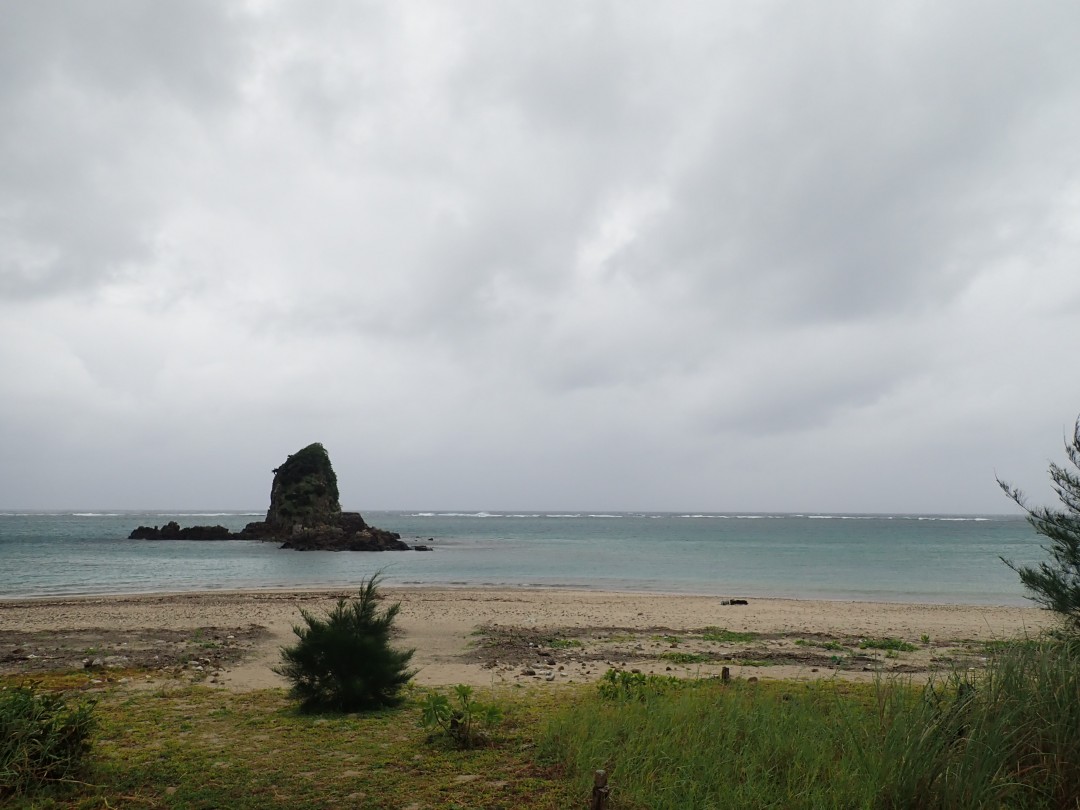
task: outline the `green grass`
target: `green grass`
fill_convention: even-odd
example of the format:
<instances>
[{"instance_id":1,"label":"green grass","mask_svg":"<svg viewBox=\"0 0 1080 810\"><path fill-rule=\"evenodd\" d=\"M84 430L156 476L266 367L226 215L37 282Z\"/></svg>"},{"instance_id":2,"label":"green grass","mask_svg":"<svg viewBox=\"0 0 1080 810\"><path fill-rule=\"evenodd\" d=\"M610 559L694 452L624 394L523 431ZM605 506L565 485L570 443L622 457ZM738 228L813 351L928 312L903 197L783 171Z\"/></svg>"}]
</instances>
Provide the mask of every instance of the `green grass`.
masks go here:
<instances>
[{"instance_id":1,"label":"green grass","mask_svg":"<svg viewBox=\"0 0 1080 810\"><path fill-rule=\"evenodd\" d=\"M1025 650L1032 652L1038 649L1042 641L1038 639L1025 638L1023 639L995 640L981 642L980 644L984 652L988 654L997 654L1010 651Z\"/></svg>"},{"instance_id":2,"label":"green grass","mask_svg":"<svg viewBox=\"0 0 1080 810\"><path fill-rule=\"evenodd\" d=\"M607 769L621 808L651 808L655 810L730 807L750 808L765 807L866 807L874 794L874 786L866 782L846 751L847 745L838 716L845 705L843 688L830 683L806 685L733 682L727 684L700 682L697 688L670 691L640 699L604 700L586 695L551 719L540 746L540 754L552 762L567 763L576 780L579 792L586 790L595 768ZM847 701L861 708L869 699Z\"/></svg>"},{"instance_id":3,"label":"green grass","mask_svg":"<svg viewBox=\"0 0 1080 810\"><path fill-rule=\"evenodd\" d=\"M708 655L698 653L680 652L667 652L659 655L660 659L665 660L678 665L684 665L706 663L712 660Z\"/></svg>"},{"instance_id":4,"label":"green grass","mask_svg":"<svg viewBox=\"0 0 1080 810\"><path fill-rule=\"evenodd\" d=\"M885 637L874 639L865 639L859 643L859 649L871 649L901 652L912 652L918 649L915 645L893 637Z\"/></svg>"},{"instance_id":5,"label":"green grass","mask_svg":"<svg viewBox=\"0 0 1080 810\"><path fill-rule=\"evenodd\" d=\"M201 686L132 693L110 691L101 697L90 766L79 783L10 802L12 808L168 807L173 808L387 808L417 803L420 807L505 808L565 808L580 802L581 796L555 771L534 763L531 739L544 714L554 709L558 694L526 691L506 702L507 713L486 747L463 752L442 738L434 739L420 724L419 693L411 694L403 708L363 715L301 715L281 689L238 694Z\"/></svg>"},{"instance_id":6,"label":"green grass","mask_svg":"<svg viewBox=\"0 0 1080 810\"><path fill-rule=\"evenodd\" d=\"M41 690L36 684L0 688L0 797L37 791L41 786L70 780L81 775L91 747L90 738L95 725L94 702L78 699L70 700L62 694Z\"/></svg>"},{"instance_id":7,"label":"green grass","mask_svg":"<svg viewBox=\"0 0 1080 810\"><path fill-rule=\"evenodd\" d=\"M701 634L701 638L708 641L727 643L742 643L755 640L758 636L756 633L731 631L723 628L715 627L706 627Z\"/></svg>"},{"instance_id":8,"label":"green grass","mask_svg":"<svg viewBox=\"0 0 1080 810\"><path fill-rule=\"evenodd\" d=\"M924 688L893 679L855 685L831 680L810 683L691 680L613 670L597 685L552 690L514 689L479 695L506 708L504 719L480 748L464 752L443 735L433 736L420 726L422 690L408 689L403 707L365 715L302 715L281 689L237 694L204 686L171 684L153 691L126 690L114 684L99 693L89 764L75 782L50 787L30 797L9 797L5 806L15 808L373 808L567 808L585 806L595 769L608 769L613 791L611 810L692 810L721 807L844 808L1075 808L1080 782L1080 644L1040 640L998 649L985 673L961 673ZM86 674L50 677L48 687L87 689Z\"/></svg>"},{"instance_id":9,"label":"green grass","mask_svg":"<svg viewBox=\"0 0 1080 810\"><path fill-rule=\"evenodd\" d=\"M606 768L622 809L689 810L721 807L846 808L1076 808L1080 785L1080 644L1040 641L1034 646L1018 645L1004 649L978 678L966 672L923 688L892 679L861 686L830 681L806 684L699 681L677 689L641 678L629 689L582 695L549 720L539 747L542 756L566 766L581 792L586 790L595 768Z\"/></svg>"}]
</instances>

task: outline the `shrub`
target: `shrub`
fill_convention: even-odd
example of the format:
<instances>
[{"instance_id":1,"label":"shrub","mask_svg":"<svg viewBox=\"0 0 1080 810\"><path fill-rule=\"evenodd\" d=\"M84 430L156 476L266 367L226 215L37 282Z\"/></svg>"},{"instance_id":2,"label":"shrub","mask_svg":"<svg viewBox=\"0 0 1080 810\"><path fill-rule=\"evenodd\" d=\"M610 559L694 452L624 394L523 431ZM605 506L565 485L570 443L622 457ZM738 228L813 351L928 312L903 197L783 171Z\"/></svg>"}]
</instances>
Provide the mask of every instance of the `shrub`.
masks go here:
<instances>
[{"instance_id":1,"label":"shrub","mask_svg":"<svg viewBox=\"0 0 1080 810\"><path fill-rule=\"evenodd\" d=\"M484 731L497 725L502 718L502 708L493 703L483 703L472 698L472 687L464 684L459 684L454 688L458 703L454 707L446 695L436 692L429 693L422 704L421 724L428 729L439 729L453 740L460 747L466 749L474 747L484 739Z\"/></svg>"},{"instance_id":2,"label":"shrub","mask_svg":"<svg viewBox=\"0 0 1080 810\"><path fill-rule=\"evenodd\" d=\"M70 707L62 695L41 693L32 685L6 689L0 692L0 797L29 792L47 783L71 779L83 768L90 746L90 735L95 726L93 714L94 702L89 700Z\"/></svg>"},{"instance_id":3,"label":"shrub","mask_svg":"<svg viewBox=\"0 0 1080 810\"><path fill-rule=\"evenodd\" d=\"M357 599L350 601L342 598L324 619L300 609L306 626L294 626L294 632L300 638L296 645L282 649L283 664L276 670L292 682L292 694L301 700L301 710L306 712L327 711L349 712L370 710L401 703L400 691L416 671L407 669L414 650L397 650L390 645L390 635L401 604L395 603L380 613L378 605L377 574L363 584Z\"/></svg>"},{"instance_id":4,"label":"shrub","mask_svg":"<svg viewBox=\"0 0 1080 810\"><path fill-rule=\"evenodd\" d=\"M998 483L1009 498L1026 512L1028 521L1038 534L1049 539L1050 545L1043 548L1051 555L1051 562L1042 562L1036 567L1018 565L1004 558L1003 562L1018 573L1032 600L1060 614L1072 630L1080 632L1080 475L1052 462L1048 468L1054 491L1064 508L1055 510L1047 507L1029 506L1022 492L999 479ZM1080 470L1080 417L1074 427L1072 441L1065 444L1066 455L1073 466Z\"/></svg>"}]
</instances>

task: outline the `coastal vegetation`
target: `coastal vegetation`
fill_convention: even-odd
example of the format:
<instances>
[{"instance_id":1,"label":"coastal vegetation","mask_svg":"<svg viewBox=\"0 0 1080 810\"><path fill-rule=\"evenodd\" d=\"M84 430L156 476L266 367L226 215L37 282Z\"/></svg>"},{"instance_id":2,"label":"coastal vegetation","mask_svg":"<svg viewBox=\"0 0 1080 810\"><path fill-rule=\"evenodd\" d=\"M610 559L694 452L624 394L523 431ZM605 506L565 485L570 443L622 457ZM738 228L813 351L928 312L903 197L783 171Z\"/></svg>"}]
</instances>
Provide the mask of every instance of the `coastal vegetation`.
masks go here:
<instances>
[{"instance_id":1,"label":"coastal vegetation","mask_svg":"<svg viewBox=\"0 0 1080 810\"><path fill-rule=\"evenodd\" d=\"M595 693L583 689L575 702L559 711L546 726L539 746L542 756L567 768L581 795L588 789L596 768L606 769L622 808L786 807L939 808L1013 807L1072 808L1080 791L1080 692L1080 643L1050 638L1001 648L981 677L958 673L923 686L893 678L862 685L825 680L816 682L688 681L629 673L608 674Z\"/></svg>"},{"instance_id":2,"label":"coastal vegetation","mask_svg":"<svg viewBox=\"0 0 1080 810\"><path fill-rule=\"evenodd\" d=\"M32 792L46 785L71 782L85 768L95 722L93 700L70 700L62 693L38 690L32 683L6 687L0 693L0 798Z\"/></svg>"},{"instance_id":3,"label":"coastal vegetation","mask_svg":"<svg viewBox=\"0 0 1080 810\"><path fill-rule=\"evenodd\" d=\"M267 520L275 525L290 528L295 524L314 525L341 511L337 478L325 447L320 443L313 443L290 455L281 466L273 470L274 478L271 495L271 505Z\"/></svg>"},{"instance_id":4,"label":"coastal vegetation","mask_svg":"<svg viewBox=\"0 0 1080 810\"><path fill-rule=\"evenodd\" d=\"M392 604L384 610L379 610L378 575L362 584L358 597L353 600L340 599L324 619L301 608L301 614L305 624L293 627L299 642L282 650L283 664L276 670L293 684L291 694L301 701L301 709L306 712L343 712L366 711L397 705L401 700L400 691L415 673L408 668L414 650L395 649L391 643L394 622L400 610L400 603Z\"/></svg>"},{"instance_id":5,"label":"coastal vegetation","mask_svg":"<svg viewBox=\"0 0 1080 810\"><path fill-rule=\"evenodd\" d=\"M1080 635L1080 475L1067 467L1050 462L1049 473L1054 491L1062 507L1054 508L1029 504L1022 491L999 479L999 483L1006 495L1025 511L1028 521L1037 533L1050 542L1045 548L1051 559L1034 566L1023 566L1003 558L1003 562L1018 573L1031 598L1039 604L1058 613L1070 627L1072 632ZM1080 418L1075 422L1072 440L1065 442L1066 457L1072 466L1080 472Z\"/></svg>"},{"instance_id":6,"label":"coastal vegetation","mask_svg":"<svg viewBox=\"0 0 1080 810\"><path fill-rule=\"evenodd\" d=\"M466 696L475 735L469 746L451 736L431 713L442 693L406 686L399 707L358 714L307 715L279 688L236 694L200 684L170 684L135 691L114 685L99 693L92 754L76 782L52 783L32 794L10 797L11 807L322 807L564 808L584 805L597 768L609 773L612 810L719 807L860 808L1073 807L1080 790L1080 644L1054 637L996 648L984 674L955 673L924 686L894 677L867 683L688 679L611 670L596 684L567 685L558 689L508 688ZM445 697L452 710L461 699L458 688ZM483 717L486 706L497 706L498 720Z\"/></svg>"},{"instance_id":7,"label":"coastal vegetation","mask_svg":"<svg viewBox=\"0 0 1080 810\"><path fill-rule=\"evenodd\" d=\"M430 730L438 730L462 749L474 748L489 740L488 733L502 720L503 712L501 705L495 702L482 702L474 697L474 689L465 683L454 686L454 701L439 691L431 691L422 701L421 725Z\"/></svg>"}]
</instances>

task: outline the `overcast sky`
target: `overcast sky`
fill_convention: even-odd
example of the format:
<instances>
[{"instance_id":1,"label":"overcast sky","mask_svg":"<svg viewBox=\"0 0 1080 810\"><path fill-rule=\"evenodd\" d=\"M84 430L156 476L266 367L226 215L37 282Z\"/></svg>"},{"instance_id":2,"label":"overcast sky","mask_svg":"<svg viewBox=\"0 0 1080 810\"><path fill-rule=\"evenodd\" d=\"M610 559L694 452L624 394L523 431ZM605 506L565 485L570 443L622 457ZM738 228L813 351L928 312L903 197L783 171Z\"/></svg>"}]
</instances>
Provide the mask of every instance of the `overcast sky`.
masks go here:
<instances>
[{"instance_id":1,"label":"overcast sky","mask_svg":"<svg viewBox=\"0 0 1080 810\"><path fill-rule=\"evenodd\" d=\"M994 482L995 472L1049 503L1047 472L1080 408L1080 4L1061 2L483 2L0 1L0 508L266 508L273 467L313 440L328 447L347 508L1013 512Z\"/></svg>"}]
</instances>

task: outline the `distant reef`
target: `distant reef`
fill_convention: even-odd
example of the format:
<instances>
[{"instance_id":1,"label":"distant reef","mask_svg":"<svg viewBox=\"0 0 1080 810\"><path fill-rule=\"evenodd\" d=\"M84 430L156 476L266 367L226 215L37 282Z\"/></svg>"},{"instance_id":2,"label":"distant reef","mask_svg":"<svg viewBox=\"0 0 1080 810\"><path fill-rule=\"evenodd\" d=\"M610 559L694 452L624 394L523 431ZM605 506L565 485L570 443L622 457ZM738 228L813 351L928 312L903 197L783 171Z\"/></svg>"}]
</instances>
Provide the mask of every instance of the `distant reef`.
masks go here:
<instances>
[{"instance_id":1,"label":"distant reef","mask_svg":"<svg viewBox=\"0 0 1080 810\"><path fill-rule=\"evenodd\" d=\"M369 526L359 513L341 511L337 478L326 450L321 443L314 443L291 455L274 472L269 508L265 520L249 523L241 532L231 532L221 525L181 527L173 520L160 527L139 526L129 535L130 539L163 540L253 540L280 542L282 548L301 550L366 551L411 550L401 539L399 534ZM414 546L415 550L429 550L428 546Z\"/></svg>"}]
</instances>

